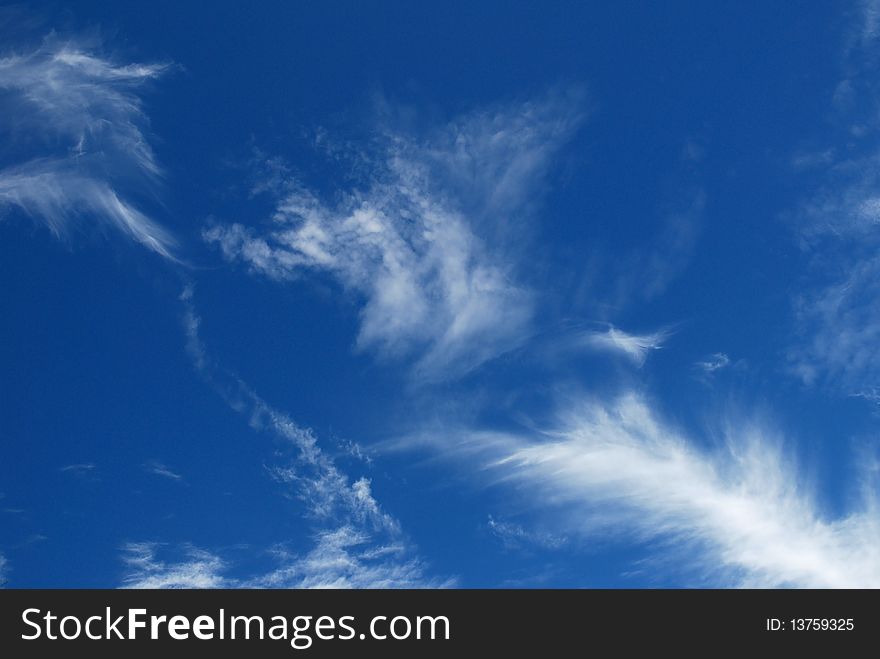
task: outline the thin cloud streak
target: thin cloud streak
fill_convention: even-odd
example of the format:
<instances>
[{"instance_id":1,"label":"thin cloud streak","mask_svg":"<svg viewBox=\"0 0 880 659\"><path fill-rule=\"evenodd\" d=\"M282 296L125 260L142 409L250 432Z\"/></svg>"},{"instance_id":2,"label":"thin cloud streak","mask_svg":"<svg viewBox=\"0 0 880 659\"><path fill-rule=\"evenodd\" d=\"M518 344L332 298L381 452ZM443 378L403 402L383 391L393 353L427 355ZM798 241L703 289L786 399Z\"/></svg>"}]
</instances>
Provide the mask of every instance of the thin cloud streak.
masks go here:
<instances>
[{"instance_id":1,"label":"thin cloud streak","mask_svg":"<svg viewBox=\"0 0 880 659\"><path fill-rule=\"evenodd\" d=\"M610 302L616 307L625 307L639 301L650 301L662 296L687 268L694 255L701 231L708 196L702 188L698 188L684 197L686 203L676 211L666 215L658 232L652 236L645 236L648 245L628 254L614 254L607 263L608 269L614 273L614 278L607 286L607 290L593 291L598 296L605 296L611 293ZM693 144L688 149L696 148Z\"/></svg>"},{"instance_id":2,"label":"thin cloud streak","mask_svg":"<svg viewBox=\"0 0 880 659\"><path fill-rule=\"evenodd\" d=\"M201 320L196 313L193 301L193 288L189 285L180 296L184 306L183 323L187 338L187 348L193 361L199 372L236 412L246 417L252 429L268 431L296 450L296 460L294 466L273 468L270 472L277 480L295 485L314 519L338 519L342 517L368 525L379 530L399 532L398 522L382 511L370 492L369 481L364 478L352 482L319 447L317 438L311 429L301 427L285 413L270 406L239 378L223 369L210 359L199 334Z\"/></svg>"},{"instance_id":3,"label":"thin cloud streak","mask_svg":"<svg viewBox=\"0 0 880 659\"><path fill-rule=\"evenodd\" d=\"M96 465L92 463L81 463L79 464L71 464L60 468L58 471L72 473L78 476L84 476L93 473L96 468Z\"/></svg>"},{"instance_id":4,"label":"thin cloud streak","mask_svg":"<svg viewBox=\"0 0 880 659\"><path fill-rule=\"evenodd\" d=\"M440 581L427 576L427 566L415 553L396 519L384 511L372 494L370 480L362 477L351 481L321 449L313 431L301 427L286 414L270 406L238 378L222 369L210 358L199 334L201 321L194 307L194 289L187 285L180 297L184 307L183 324L187 339L187 349L197 370L234 410L247 418L252 429L269 431L296 451L291 465L270 467L271 477L291 488L305 505L307 516L317 527L313 547L303 555L279 547L271 552L280 565L267 573L234 579L227 574L235 565L211 552L187 546L183 547L183 556L175 560L161 560L158 555L163 547L157 543L132 543L123 548L123 559L128 568L122 584L137 588L195 587L308 588L388 588L433 587L451 585L452 581Z\"/></svg>"},{"instance_id":5,"label":"thin cloud streak","mask_svg":"<svg viewBox=\"0 0 880 659\"><path fill-rule=\"evenodd\" d=\"M148 473L172 480L179 481L183 481L183 476L173 471L159 461L149 461L143 465L144 470Z\"/></svg>"},{"instance_id":6,"label":"thin cloud streak","mask_svg":"<svg viewBox=\"0 0 880 659\"><path fill-rule=\"evenodd\" d=\"M590 349L618 354L625 357L638 367L642 367L649 356L650 352L661 349L664 343L671 335L670 331L662 330L652 333L637 335L628 333L611 325L605 332L596 331L584 332L574 339L576 344Z\"/></svg>"}]
</instances>

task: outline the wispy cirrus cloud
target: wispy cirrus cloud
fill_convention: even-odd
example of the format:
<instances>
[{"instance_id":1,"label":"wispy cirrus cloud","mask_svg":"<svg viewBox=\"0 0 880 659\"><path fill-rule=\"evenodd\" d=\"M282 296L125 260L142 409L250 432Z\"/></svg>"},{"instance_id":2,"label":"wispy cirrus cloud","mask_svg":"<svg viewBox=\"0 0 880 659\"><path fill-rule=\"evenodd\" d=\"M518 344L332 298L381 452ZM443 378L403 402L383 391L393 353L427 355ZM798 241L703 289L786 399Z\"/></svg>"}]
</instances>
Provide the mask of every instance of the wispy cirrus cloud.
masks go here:
<instances>
[{"instance_id":1,"label":"wispy cirrus cloud","mask_svg":"<svg viewBox=\"0 0 880 659\"><path fill-rule=\"evenodd\" d=\"M575 337L574 342L578 346L594 350L618 354L626 358L638 367L643 366L651 352L662 348L665 341L671 336L671 332L667 330L660 330L656 332L644 334L631 334L610 325L606 331L585 331Z\"/></svg>"},{"instance_id":2,"label":"wispy cirrus cloud","mask_svg":"<svg viewBox=\"0 0 880 659\"><path fill-rule=\"evenodd\" d=\"M880 374L880 280L880 259L866 258L849 263L849 271L836 281L804 291L796 298L797 341L789 350L788 355L791 369L807 384L826 384L852 395L875 386Z\"/></svg>"},{"instance_id":3,"label":"wispy cirrus cloud","mask_svg":"<svg viewBox=\"0 0 880 659\"><path fill-rule=\"evenodd\" d=\"M26 52L8 53L0 59L0 130L7 145L0 173L0 209L16 208L46 225L55 236L68 236L76 226L108 226L166 258L174 259L175 240L171 233L137 206L138 191L153 186L161 172L144 132L146 121L138 91L147 81L157 78L168 68L164 65L117 64L97 54L97 45L48 36L38 48Z\"/></svg>"},{"instance_id":4,"label":"wispy cirrus cloud","mask_svg":"<svg viewBox=\"0 0 880 659\"><path fill-rule=\"evenodd\" d=\"M180 474L173 471L163 463L155 460L147 461L143 466L143 469L148 473L172 480L177 481L183 481L183 476Z\"/></svg>"},{"instance_id":5,"label":"wispy cirrus cloud","mask_svg":"<svg viewBox=\"0 0 880 659\"><path fill-rule=\"evenodd\" d=\"M158 558L164 547L158 543L127 543L122 547L123 561L128 571L123 578L123 587L145 589L204 588L214 588L229 587L230 580L224 575L227 565L218 556L191 546L183 547L183 557L169 562Z\"/></svg>"},{"instance_id":6,"label":"wispy cirrus cloud","mask_svg":"<svg viewBox=\"0 0 880 659\"><path fill-rule=\"evenodd\" d=\"M568 540L565 536L544 531L537 531L526 528L522 525L508 520L497 519L490 515L487 522L487 527L494 536L499 539L505 548L515 550L535 547L553 550L561 548L568 544Z\"/></svg>"},{"instance_id":7,"label":"wispy cirrus cloud","mask_svg":"<svg viewBox=\"0 0 880 659\"><path fill-rule=\"evenodd\" d=\"M424 588L446 587L452 585L452 580L443 581L426 576L427 567L420 559L411 556L409 548L402 544L376 544L372 536L351 525L344 525L337 528L323 530L316 536L314 547L303 556L277 548L274 553L281 566L277 569L246 581L249 587L326 589L326 588Z\"/></svg>"},{"instance_id":8,"label":"wispy cirrus cloud","mask_svg":"<svg viewBox=\"0 0 880 659\"><path fill-rule=\"evenodd\" d=\"M875 385L880 375L880 350L876 347L880 333L880 259L877 255L880 248L880 177L877 173L880 157L867 136L858 141L849 134L840 138L849 146L812 174L819 182L790 215L808 264L804 285L794 298L795 335L787 353L790 369L808 385L821 385L851 395ZM861 127L869 135L875 135L880 128L880 123ZM878 106L871 93L863 91L861 96L869 105Z\"/></svg>"},{"instance_id":9,"label":"wispy cirrus cloud","mask_svg":"<svg viewBox=\"0 0 880 659\"><path fill-rule=\"evenodd\" d=\"M874 40L880 33L880 2L877 0L859 0L858 6L860 15L859 26L857 33L861 45L865 45Z\"/></svg>"},{"instance_id":10,"label":"wispy cirrus cloud","mask_svg":"<svg viewBox=\"0 0 880 659\"><path fill-rule=\"evenodd\" d=\"M614 307L625 307L640 301L649 301L660 297L686 269L694 254L699 238L708 195L701 187L684 194L676 209L665 214L657 232L647 240L647 244L624 255L614 253L607 262L607 269L614 273L613 280L607 284L607 291L592 291L601 298L611 293L610 300ZM699 152L700 147L694 143L687 143L684 153ZM685 182L684 187L694 187Z\"/></svg>"},{"instance_id":11,"label":"wispy cirrus cloud","mask_svg":"<svg viewBox=\"0 0 880 659\"><path fill-rule=\"evenodd\" d=\"M174 560L159 560L160 551L168 552L168 548L158 543L133 543L123 547L123 558L128 570L122 581L125 586L145 588L186 587L364 587L427 587L448 584L427 576L427 567L418 556L395 518L384 511L372 493L370 480L365 477L352 479L337 467L333 459L322 450L314 432L300 426L285 413L269 405L243 382L211 359L199 333L201 322L194 305L194 290L190 285L182 293L183 323L187 338L187 348L197 370L234 410L243 415L254 430L269 432L294 451L291 463L268 468L272 477L292 490L305 507L306 518L316 527L313 548L302 554L280 547L271 551L279 566L267 573L235 578L228 576L235 564L211 552L189 546L173 549Z\"/></svg>"},{"instance_id":12,"label":"wispy cirrus cloud","mask_svg":"<svg viewBox=\"0 0 880 659\"><path fill-rule=\"evenodd\" d=\"M660 421L645 401L632 393L610 403L592 401L569 404L552 430L523 434L489 431L444 431L442 439L429 434L404 439L405 446L424 441L478 469L485 479L501 487L527 492L529 508L556 515L558 522L569 534L633 540L651 545L655 556L670 556L701 583L718 586L863 588L880 586L880 558L874 549L880 542L880 504L875 468L865 470L860 505L842 517L828 518L795 471L793 459L784 452L782 441L763 425L739 421L729 424L716 450L703 449L692 437Z\"/></svg>"},{"instance_id":13,"label":"wispy cirrus cloud","mask_svg":"<svg viewBox=\"0 0 880 659\"><path fill-rule=\"evenodd\" d=\"M850 47L843 58L844 77L834 94L833 105L841 129L830 146L820 152L821 157L807 173L810 191L789 215L808 263L807 273L800 291L794 296L795 334L787 353L790 370L809 385L820 385L847 395L858 395L875 387L880 375L880 350L876 347L880 333L880 259L877 255L880 248L880 154L875 146L880 124L876 117L880 101L880 88L875 83L878 64L876 36L877 30L877 2L866 2L861 5L858 25L853 29Z\"/></svg>"},{"instance_id":14,"label":"wispy cirrus cloud","mask_svg":"<svg viewBox=\"0 0 880 659\"><path fill-rule=\"evenodd\" d=\"M97 466L93 463L78 463L64 466L58 470L62 472L71 474L78 477L86 477L94 474Z\"/></svg>"},{"instance_id":15,"label":"wispy cirrus cloud","mask_svg":"<svg viewBox=\"0 0 880 659\"><path fill-rule=\"evenodd\" d=\"M298 279L311 274L328 273L362 302L357 347L390 358L411 360L418 381L440 380L460 375L521 344L530 333L536 304L534 292L518 278L520 266L515 255L523 217L527 215L553 155L578 125L580 110L570 98L555 98L467 115L419 140L399 133L385 133L378 148L359 167L368 172L364 186L339 192L331 204L293 180L262 187L276 190L278 198L270 226L257 228L236 224L210 226L203 234L207 242L218 245L227 259L245 262L252 271L280 280Z\"/></svg>"},{"instance_id":16,"label":"wispy cirrus cloud","mask_svg":"<svg viewBox=\"0 0 880 659\"><path fill-rule=\"evenodd\" d=\"M355 588L360 589L449 587L453 582L428 578L424 563L411 555L408 548L402 545L375 545L373 537L349 525L322 530L315 536L313 548L301 555L282 547L276 547L268 551L279 566L263 574L239 576L231 575L238 567L235 562L208 551L188 545L181 548L173 548L161 543L131 543L124 546L122 558L127 570L123 578L123 587L153 589L182 588L301 588L312 589Z\"/></svg>"},{"instance_id":17,"label":"wispy cirrus cloud","mask_svg":"<svg viewBox=\"0 0 880 659\"><path fill-rule=\"evenodd\" d=\"M222 368L210 358L200 336L201 319L196 312L193 301L194 292L191 286L182 291L181 299L184 308L183 323L187 338L187 348L198 371L235 411L243 415L254 430L267 431L283 441L295 451L295 461L291 465L272 468L271 473L276 480L294 485L314 519L352 522L394 533L400 530L396 520L382 510L371 494L369 480L365 478L352 480L337 467L333 459L321 450L317 437L311 429L302 427L282 411L271 406L238 377Z\"/></svg>"},{"instance_id":18,"label":"wispy cirrus cloud","mask_svg":"<svg viewBox=\"0 0 880 659\"><path fill-rule=\"evenodd\" d=\"M731 361L727 354L719 352L708 356L705 358L696 362L695 366L705 374L710 375L730 365Z\"/></svg>"}]
</instances>

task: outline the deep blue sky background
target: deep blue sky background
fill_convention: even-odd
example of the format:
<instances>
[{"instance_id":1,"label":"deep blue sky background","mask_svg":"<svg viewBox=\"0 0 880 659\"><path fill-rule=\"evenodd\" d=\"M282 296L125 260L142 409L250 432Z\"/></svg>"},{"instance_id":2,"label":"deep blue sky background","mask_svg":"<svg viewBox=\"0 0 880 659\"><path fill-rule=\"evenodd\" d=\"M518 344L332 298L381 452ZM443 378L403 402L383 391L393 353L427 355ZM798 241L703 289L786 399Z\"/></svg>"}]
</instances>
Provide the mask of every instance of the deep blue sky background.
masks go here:
<instances>
[{"instance_id":1,"label":"deep blue sky background","mask_svg":"<svg viewBox=\"0 0 880 659\"><path fill-rule=\"evenodd\" d=\"M12 587L98 587L119 585L126 570L119 549L132 541L197 546L228 557L232 577L263 569L276 542L307 552L311 523L266 469L284 460L285 445L253 429L199 376L185 348L179 292L187 282L194 285L203 341L219 363L320 438L322 448L353 477L367 476L382 507L396 518L432 574L471 587L512 585L634 587L725 583L708 571L696 576L673 560L643 563L660 552L655 542L572 530L546 513L523 485L514 499L504 485L488 486L440 451L386 451L379 448L426 420L442 423L442 410L467 406L466 421L481 427L516 428L524 418L547 419L559 389L575 387L602 397L631 389L641 392L702 448L714 445L702 428L725 410L749 410L782 432L820 494L817 509L831 520L851 509L855 443L872 441L877 421L873 405L832 384L806 384L790 372L788 355L799 331L793 300L813 282L813 255L803 250L792 213L822 185L822 171L797 169L795 158L853 140L831 100L847 69L848 42L860 19L858 6L769 3L288 3L82 2L19 5L2 26L4 51L25 52L52 30L64 37L98 36L99 51L118 62L169 62L172 68L142 92L150 139L164 174L159 190L142 196L144 208L179 238L184 265L176 266L113 234L80 233L63 242L13 208L0 216L0 542ZM383 106L391 124L417 133L478 109L540 97L555 88L583 89L584 122L555 155L535 204L522 280L540 293L540 337L553 337L568 327L610 323L635 334L672 326L673 334L639 370L599 352L545 361L536 340L455 381L412 391L405 365L354 349L359 305L328 277L272 282L224 260L200 235L211 222L260 226L272 212L272 199L248 193L259 176L256 153L282 157L305 186L325 194L348 188L349 169L312 148L316 130L350 144L369 145ZM670 258L680 262L666 290L650 299L619 283L649 259L672 215L691 213L692 245ZM499 538L489 519L572 538L561 546ZM713 353L727 354L732 364L707 382L693 366ZM368 464L345 453L348 440L376 450ZM0 151L4 167L23 156L11 146ZM177 480L150 472L157 462L180 476Z\"/></svg>"}]
</instances>

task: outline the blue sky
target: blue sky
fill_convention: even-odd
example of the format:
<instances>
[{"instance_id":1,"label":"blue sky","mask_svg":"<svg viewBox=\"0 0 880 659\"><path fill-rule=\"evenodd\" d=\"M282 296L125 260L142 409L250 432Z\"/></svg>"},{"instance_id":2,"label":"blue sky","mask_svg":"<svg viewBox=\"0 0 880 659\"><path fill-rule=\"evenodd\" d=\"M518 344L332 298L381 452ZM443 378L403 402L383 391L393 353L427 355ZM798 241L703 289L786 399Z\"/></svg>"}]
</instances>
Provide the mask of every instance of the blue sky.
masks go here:
<instances>
[{"instance_id":1,"label":"blue sky","mask_svg":"<svg viewBox=\"0 0 880 659\"><path fill-rule=\"evenodd\" d=\"M195 3L31 3L0 8L0 581L11 587L413 587L849 587L880 586L877 428L880 399L880 233L880 88L880 5L862 1L804 8L766 3L552 3L213 3L209 12Z\"/></svg>"}]
</instances>

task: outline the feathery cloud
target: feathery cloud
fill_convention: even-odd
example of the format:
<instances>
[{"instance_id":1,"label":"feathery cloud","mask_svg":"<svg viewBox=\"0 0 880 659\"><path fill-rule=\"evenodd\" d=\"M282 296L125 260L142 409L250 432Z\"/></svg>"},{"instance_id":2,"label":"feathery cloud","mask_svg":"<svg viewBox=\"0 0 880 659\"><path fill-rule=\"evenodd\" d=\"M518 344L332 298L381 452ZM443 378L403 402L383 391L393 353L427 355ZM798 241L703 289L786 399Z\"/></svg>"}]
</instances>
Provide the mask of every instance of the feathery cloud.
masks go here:
<instances>
[{"instance_id":1,"label":"feathery cloud","mask_svg":"<svg viewBox=\"0 0 880 659\"><path fill-rule=\"evenodd\" d=\"M367 161L368 179L364 188L346 191L331 205L292 180L282 186L270 228L258 229L237 224L212 226L203 231L205 241L218 245L228 259L242 261L256 272L278 280L298 279L310 273L328 273L363 302L357 347L389 358L413 360L413 373L419 381L440 380L460 375L517 346L530 334L535 302L533 291L518 281L518 264L513 256L521 222L554 153L575 128L579 112L568 103L555 98L496 111L476 113L454 122L422 141L395 134L386 135L383 147Z\"/></svg>"},{"instance_id":2,"label":"feathery cloud","mask_svg":"<svg viewBox=\"0 0 880 659\"><path fill-rule=\"evenodd\" d=\"M91 52L83 45L49 36L37 50L0 57L0 129L15 159L0 168L0 207L14 207L46 225L55 236L68 236L75 225L102 222L164 257L173 259L175 240L167 230L134 205L131 189L152 186L161 172L142 129L146 122L137 89L166 70L164 65L118 65Z\"/></svg>"},{"instance_id":3,"label":"feathery cloud","mask_svg":"<svg viewBox=\"0 0 880 659\"><path fill-rule=\"evenodd\" d=\"M718 352L711 355L695 363L695 367L701 371L704 375L708 376L713 374L716 372L729 366L731 362L729 356L724 353Z\"/></svg>"},{"instance_id":4,"label":"feathery cloud","mask_svg":"<svg viewBox=\"0 0 880 659\"><path fill-rule=\"evenodd\" d=\"M850 395L875 385L880 374L880 283L880 259L876 256L880 243L880 177L875 174L880 158L879 154L835 163L824 173L825 183L813 196L803 202L795 215L802 244L810 260L811 283L795 298L795 338L787 353L790 369L807 384L820 384Z\"/></svg>"},{"instance_id":5,"label":"feathery cloud","mask_svg":"<svg viewBox=\"0 0 880 659\"><path fill-rule=\"evenodd\" d=\"M801 245L809 260L809 280L795 301L795 335L787 355L791 371L809 385L820 385L846 395L857 396L872 389L880 377L880 352L877 341L880 336L880 259L877 255L880 248L880 157L875 138L880 128L877 110L880 105L880 87L876 85L878 65L876 38L880 5L876 0L866 0L860 4L857 21L842 61L846 76L838 86L832 102L843 130L823 152L814 171L810 172L810 192L791 214Z\"/></svg>"},{"instance_id":6,"label":"feathery cloud","mask_svg":"<svg viewBox=\"0 0 880 659\"><path fill-rule=\"evenodd\" d=\"M218 556L191 546L184 547L184 559L174 562L161 561L157 556L161 547L158 543L129 543L123 546L123 560L129 571L123 578L123 587L140 589L209 588L229 587L229 581L223 574L227 566Z\"/></svg>"},{"instance_id":7,"label":"feathery cloud","mask_svg":"<svg viewBox=\"0 0 880 659\"><path fill-rule=\"evenodd\" d=\"M279 550L275 552L282 564L279 568L264 575L248 580L248 587L293 588L426 588L450 586L452 581L443 582L426 576L426 566L419 559L410 557L408 548L400 544L376 545L372 537L360 530L349 525L344 525L337 528L324 530L318 534L313 548L302 557Z\"/></svg>"},{"instance_id":8,"label":"feathery cloud","mask_svg":"<svg viewBox=\"0 0 880 659\"><path fill-rule=\"evenodd\" d=\"M611 404L591 402L569 407L553 430L526 436L501 432L461 432L458 445L448 439L457 433L445 432L443 440L427 435L406 440L436 442L445 454L459 457L502 485L528 491L529 502L557 512L567 532L630 538L645 543L655 541L659 552L674 552L679 564L689 564L709 585L766 587L878 587L880 583L880 558L874 548L880 543L880 510L875 473L866 473L861 506L834 520L822 514L810 492L800 482L780 440L758 424L736 423L726 430L723 446L712 452L700 449L694 440L658 420L647 404L632 393Z\"/></svg>"},{"instance_id":9,"label":"feathery cloud","mask_svg":"<svg viewBox=\"0 0 880 659\"><path fill-rule=\"evenodd\" d=\"M651 351L659 350L670 335L670 331L662 330L652 333L637 335L628 333L611 325L605 332L590 331L580 334L575 340L576 344L590 349L621 354L639 367L643 366Z\"/></svg>"},{"instance_id":10,"label":"feathery cloud","mask_svg":"<svg viewBox=\"0 0 880 659\"><path fill-rule=\"evenodd\" d=\"M849 271L841 280L802 294L796 302L796 316L800 341L789 350L790 367L806 384L825 383L841 388L848 394L854 394L874 385L880 375L880 280L880 259L870 258L849 264Z\"/></svg>"},{"instance_id":11,"label":"feathery cloud","mask_svg":"<svg viewBox=\"0 0 880 659\"><path fill-rule=\"evenodd\" d=\"M230 575L237 567L234 563L211 552L188 545L176 549L159 543L129 543L123 547L123 558L127 571L123 578L123 587L151 589L176 588L296 588L319 589L342 588L415 588L448 587L453 582L436 580L426 576L426 567L419 559L411 557L408 548L402 545L375 545L371 536L349 525L326 529L318 533L310 550L301 556L279 546L269 552L278 563L278 567L263 574L234 577Z\"/></svg>"}]
</instances>

